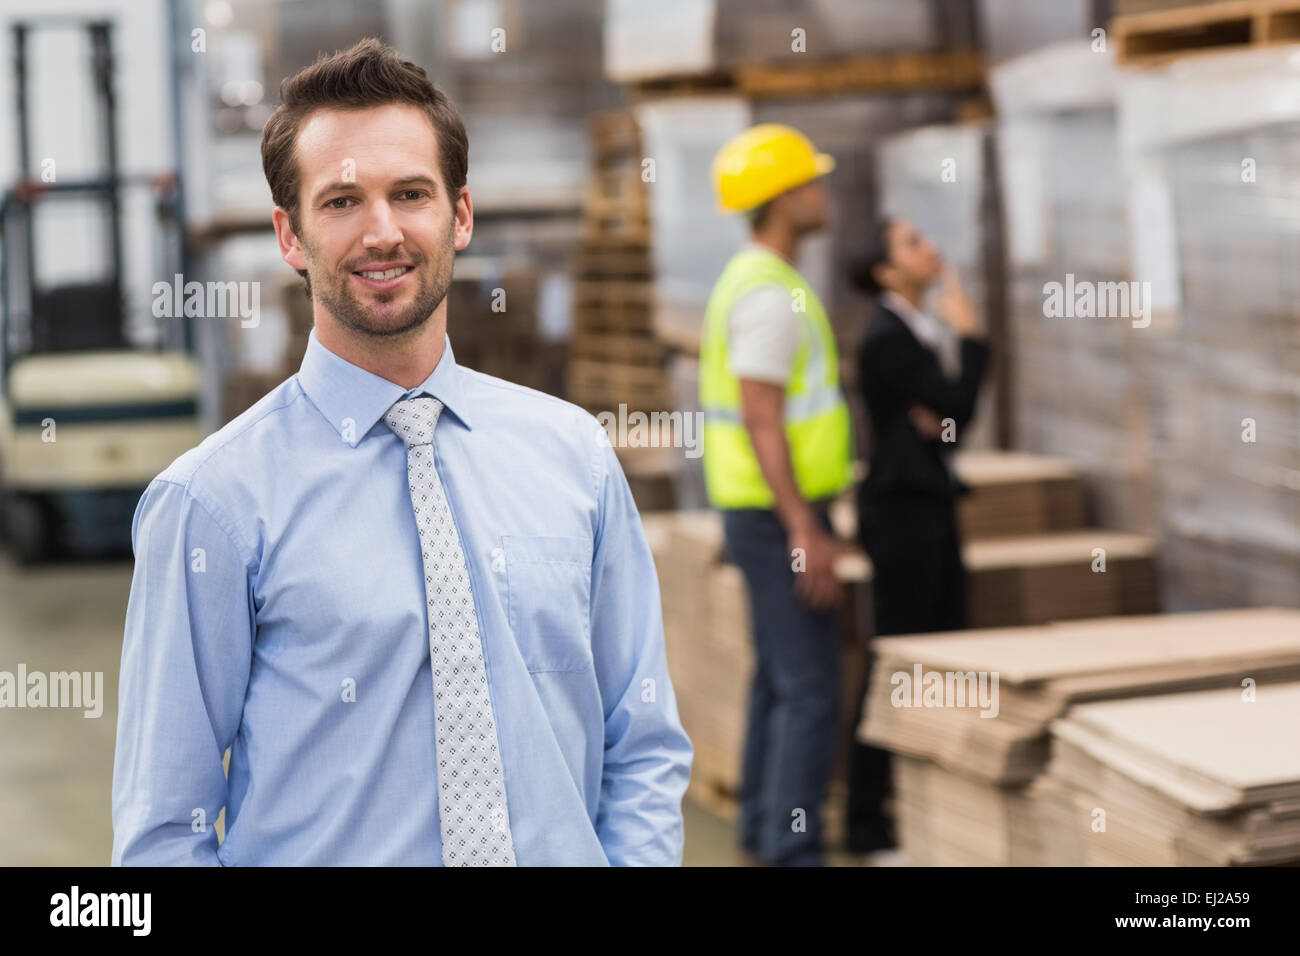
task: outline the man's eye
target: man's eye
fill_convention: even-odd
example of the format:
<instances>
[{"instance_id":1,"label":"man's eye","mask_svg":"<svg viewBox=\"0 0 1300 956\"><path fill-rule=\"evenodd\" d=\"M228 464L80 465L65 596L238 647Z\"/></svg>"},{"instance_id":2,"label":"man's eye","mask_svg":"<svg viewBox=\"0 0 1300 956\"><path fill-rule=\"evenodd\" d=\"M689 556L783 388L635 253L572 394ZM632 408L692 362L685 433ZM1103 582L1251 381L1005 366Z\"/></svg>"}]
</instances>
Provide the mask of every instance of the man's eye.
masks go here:
<instances>
[{"instance_id":1,"label":"man's eye","mask_svg":"<svg viewBox=\"0 0 1300 956\"><path fill-rule=\"evenodd\" d=\"M417 189L403 191L403 196L416 199L424 198L428 195L425 191Z\"/></svg>"},{"instance_id":2,"label":"man's eye","mask_svg":"<svg viewBox=\"0 0 1300 956\"><path fill-rule=\"evenodd\" d=\"M326 207L329 208L337 209L346 208L343 206L334 205L337 203L346 203L352 201L347 197L337 197L326 202Z\"/></svg>"}]
</instances>

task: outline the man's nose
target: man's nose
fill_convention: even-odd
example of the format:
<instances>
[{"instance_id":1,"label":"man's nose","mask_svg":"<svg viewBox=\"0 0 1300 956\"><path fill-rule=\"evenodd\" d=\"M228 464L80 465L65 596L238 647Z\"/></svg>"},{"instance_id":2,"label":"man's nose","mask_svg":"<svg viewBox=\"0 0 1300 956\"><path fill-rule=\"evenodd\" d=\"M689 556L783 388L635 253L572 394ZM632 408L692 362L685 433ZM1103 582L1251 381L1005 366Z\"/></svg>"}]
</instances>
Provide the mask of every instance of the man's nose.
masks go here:
<instances>
[{"instance_id":1,"label":"man's nose","mask_svg":"<svg viewBox=\"0 0 1300 956\"><path fill-rule=\"evenodd\" d=\"M371 206L363 239L363 245L370 247L395 245L403 241L404 236L388 202L380 202Z\"/></svg>"}]
</instances>

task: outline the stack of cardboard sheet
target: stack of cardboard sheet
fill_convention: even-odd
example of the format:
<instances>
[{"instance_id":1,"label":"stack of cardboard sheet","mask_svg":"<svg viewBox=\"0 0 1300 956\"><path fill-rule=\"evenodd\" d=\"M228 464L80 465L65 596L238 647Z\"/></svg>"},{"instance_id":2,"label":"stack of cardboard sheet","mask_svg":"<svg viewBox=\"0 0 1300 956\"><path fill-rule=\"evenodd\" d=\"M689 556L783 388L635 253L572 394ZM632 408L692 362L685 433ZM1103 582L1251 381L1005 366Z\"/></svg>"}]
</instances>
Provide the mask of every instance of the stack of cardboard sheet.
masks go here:
<instances>
[{"instance_id":1,"label":"stack of cardboard sheet","mask_svg":"<svg viewBox=\"0 0 1300 956\"><path fill-rule=\"evenodd\" d=\"M973 41L974 11L970 0L754 0L663 0L651 6L634 0L607 0L604 9L604 64L608 77L623 82L716 73L753 61L814 60L871 52L971 47ZM806 45L792 42L792 26L807 39Z\"/></svg>"},{"instance_id":2,"label":"stack of cardboard sheet","mask_svg":"<svg viewBox=\"0 0 1300 956\"><path fill-rule=\"evenodd\" d=\"M704 510L644 515L643 520L659 574L668 662L682 722L696 749L691 781L699 796L717 805L719 799L732 801L739 788L750 687L755 661L751 636L748 594L741 570L725 562L722 522L717 512ZM835 778L843 778L853 738L855 710L861 693L864 653L857 639L856 614L851 594L842 608L840 729L838 733Z\"/></svg>"},{"instance_id":3,"label":"stack of cardboard sheet","mask_svg":"<svg viewBox=\"0 0 1300 956\"><path fill-rule=\"evenodd\" d=\"M1247 690L1239 687L1083 705L1052 724L1053 758L1049 771L1036 787L1038 799L1053 805L1054 830L1044 832L1044 862L1053 865L1235 865L1300 861L1300 749L1296 745L1300 716L1300 683L1264 684Z\"/></svg>"},{"instance_id":4,"label":"stack of cardboard sheet","mask_svg":"<svg viewBox=\"0 0 1300 956\"><path fill-rule=\"evenodd\" d=\"M1081 529L1087 525L1086 491L1077 465L1064 459L1018 452L971 450L954 455L954 468L961 479L970 489L970 493L958 501L958 517L964 540L972 540Z\"/></svg>"},{"instance_id":5,"label":"stack of cardboard sheet","mask_svg":"<svg viewBox=\"0 0 1300 956\"><path fill-rule=\"evenodd\" d=\"M963 539L967 541L1079 530L1088 526L1086 490L1079 467L1066 459L1027 453L979 449L959 451L953 458L954 470L970 491L958 500L958 521ZM856 517L852 495L836 503L836 524L846 538L856 537Z\"/></svg>"},{"instance_id":6,"label":"stack of cardboard sheet","mask_svg":"<svg viewBox=\"0 0 1300 956\"><path fill-rule=\"evenodd\" d=\"M878 656L859 737L899 754L898 801L904 845L916 863L1030 864L1043 861L1045 843L1062 818L1059 804L1045 815L1027 813L1025 785L1041 774L1050 754L1049 724L1075 704L1087 701L1178 692L1211 687L1238 687L1245 678L1271 683L1300 679L1300 610L1254 609L1068 622L1045 626L878 639L873 646Z\"/></svg>"},{"instance_id":7,"label":"stack of cardboard sheet","mask_svg":"<svg viewBox=\"0 0 1300 956\"><path fill-rule=\"evenodd\" d=\"M1153 540L1143 535L1097 529L1077 532L979 540L964 544L963 558L968 574L967 616L970 626L977 628L1007 627L1104 616L1151 613L1158 608L1158 587ZM839 567L842 579L862 585L872 574L870 559L860 552L842 561Z\"/></svg>"},{"instance_id":8,"label":"stack of cardboard sheet","mask_svg":"<svg viewBox=\"0 0 1300 956\"><path fill-rule=\"evenodd\" d=\"M1156 543L1146 535L1091 529L1065 533L979 540L965 544L964 557L969 576L968 619L972 627L1000 627L1106 615L1151 613L1157 609Z\"/></svg>"}]
</instances>

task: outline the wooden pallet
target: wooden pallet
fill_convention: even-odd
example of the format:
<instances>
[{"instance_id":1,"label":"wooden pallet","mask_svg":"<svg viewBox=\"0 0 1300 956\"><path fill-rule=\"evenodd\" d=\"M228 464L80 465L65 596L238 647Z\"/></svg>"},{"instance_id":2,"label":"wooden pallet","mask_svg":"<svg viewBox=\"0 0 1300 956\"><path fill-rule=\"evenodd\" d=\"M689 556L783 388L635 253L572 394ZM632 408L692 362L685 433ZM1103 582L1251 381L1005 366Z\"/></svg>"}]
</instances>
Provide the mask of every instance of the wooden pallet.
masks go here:
<instances>
[{"instance_id":1,"label":"wooden pallet","mask_svg":"<svg viewBox=\"0 0 1300 956\"><path fill-rule=\"evenodd\" d=\"M1184 56L1300 41L1300 0L1224 0L1200 5L1117 17L1111 22L1110 33L1118 63L1129 64L1158 65Z\"/></svg>"},{"instance_id":2,"label":"wooden pallet","mask_svg":"<svg viewBox=\"0 0 1300 956\"><path fill-rule=\"evenodd\" d=\"M589 279L576 282L574 288L574 336L595 332L641 333L648 335L653 333L653 286L645 281L598 280Z\"/></svg>"},{"instance_id":3,"label":"wooden pallet","mask_svg":"<svg viewBox=\"0 0 1300 956\"><path fill-rule=\"evenodd\" d=\"M807 96L864 92L892 92L918 90L978 89L985 80L985 64L983 58L974 51L957 50L936 52L899 52L858 56L845 59L796 64L783 62L747 65L736 69L737 87L743 95L758 97Z\"/></svg>"},{"instance_id":4,"label":"wooden pallet","mask_svg":"<svg viewBox=\"0 0 1300 956\"><path fill-rule=\"evenodd\" d=\"M677 96L693 96L735 93L737 86L737 80L734 71L718 70L707 73L670 75L646 79L631 84L634 95L641 100L659 99Z\"/></svg>"},{"instance_id":5,"label":"wooden pallet","mask_svg":"<svg viewBox=\"0 0 1300 956\"><path fill-rule=\"evenodd\" d=\"M639 155L642 151L640 129L633 111L625 109L600 112L592 115L588 122L589 140L597 160L602 160L612 157Z\"/></svg>"},{"instance_id":6,"label":"wooden pallet","mask_svg":"<svg viewBox=\"0 0 1300 956\"><path fill-rule=\"evenodd\" d=\"M648 243L650 239L650 222L648 208L644 200L609 198L590 194L583 202L582 228L585 237L591 239L641 240Z\"/></svg>"},{"instance_id":7,"label":"wooden pallet","mask_svg":"<svg viewBox=\"0 0 1300 956\"><path fill-rule=\"evenodd\" d=\"M642 152L640 128L631 109L597 114L589 122L589 138L593 156L592 171L587 183L582 204L584 238L591 239L643 240L648 244L650 236L648 186L642 179Z\"/></svg>"},{"instance_id":8,"label":"wooden pallet","mask_svg":"<svg viewBox=\"0 0 1300 956\"><path fill-rule=\"evenodd\" d=\"M647 366L574 358L569 363L567 379L568 393L573 401L588 408L615 409L621 404L626 404L630 409L661 410L667 407L667 380L661 368Z\"/></svg>"},{"instance_id":9,"label":"wooden pallet","mask_svg":"<svg viewBox=\"0 0 1300 956\"><path fill-rule=\"evenodd\" d=\"M610 361L634 365L658 367L662 364L665 354L665 346L656 339L645 335L630 334L618 331L603 332L589 331L572 337L571 354L575 358Z\"/></svg>"},{"instance_id":10,"label":"wooden pallet","mask_svg":"<svg viewBox=\"0 0 1300 956\"><path fill-rule=\"evenodd\" d=\"M588 236L579 240L577 258L577 274L579 278L598 278L621 279L647 278L653 274L653 262L650 249L650 238L645 235L621 235Z\"/></svg>"}]
</instances>

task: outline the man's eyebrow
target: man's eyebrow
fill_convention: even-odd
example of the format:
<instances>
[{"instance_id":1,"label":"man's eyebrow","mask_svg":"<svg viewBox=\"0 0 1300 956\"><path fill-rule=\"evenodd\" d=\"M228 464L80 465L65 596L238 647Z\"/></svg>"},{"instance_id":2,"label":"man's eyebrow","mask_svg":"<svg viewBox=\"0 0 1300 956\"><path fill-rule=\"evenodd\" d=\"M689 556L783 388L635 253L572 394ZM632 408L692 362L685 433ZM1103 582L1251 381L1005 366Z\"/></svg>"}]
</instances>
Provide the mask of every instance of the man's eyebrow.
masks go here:
<instances>
[{"instance_id":1,"label":"man's eyebrow","mask_svg":"<svg viewBox=\"0 0 1300 956\"><path fill-rule=\"evenodd\" d=\"M318 189L313 195L311 202L313 206L327 195L334 192L354 190L357 186L357 182L336 181ZM429 187L435 194L438 189L438 182L426 176L412 176L397 180L392 184L393 188L401 188L416 185L423 185Z\"/></svg>"}]
</instances>

